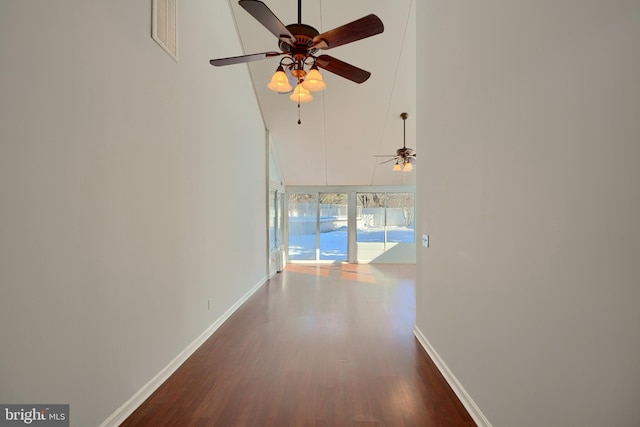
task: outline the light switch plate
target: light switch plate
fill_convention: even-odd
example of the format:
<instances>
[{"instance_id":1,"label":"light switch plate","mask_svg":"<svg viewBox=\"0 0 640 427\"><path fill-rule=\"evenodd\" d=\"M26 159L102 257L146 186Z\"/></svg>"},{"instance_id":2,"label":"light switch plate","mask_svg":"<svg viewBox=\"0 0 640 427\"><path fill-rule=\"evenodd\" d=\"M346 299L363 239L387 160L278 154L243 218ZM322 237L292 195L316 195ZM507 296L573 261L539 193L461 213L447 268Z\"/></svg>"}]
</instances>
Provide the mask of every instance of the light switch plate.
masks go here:
<instances>
[{"instance_id":1,"label":"light switch plate","mask_svg":"<svg viewBox=\"0 0 640 427\"><path fill-rule=\"evenodd\" d=\"M429 246L429 235L427 234L423 234L422 237L422 246L428 248Z\"/></svg>"}]
</instances>

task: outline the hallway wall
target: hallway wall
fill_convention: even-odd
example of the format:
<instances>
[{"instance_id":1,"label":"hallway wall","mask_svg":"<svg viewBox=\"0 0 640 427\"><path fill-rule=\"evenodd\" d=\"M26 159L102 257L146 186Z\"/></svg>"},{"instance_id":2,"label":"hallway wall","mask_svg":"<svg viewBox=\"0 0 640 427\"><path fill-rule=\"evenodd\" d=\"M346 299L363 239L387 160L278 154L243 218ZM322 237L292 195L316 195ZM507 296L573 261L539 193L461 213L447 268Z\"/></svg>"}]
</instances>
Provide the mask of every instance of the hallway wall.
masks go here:
<instances>
[{"instance_id":1,"label":"hallway wall","mask_svg":"<svg viewBox=\"0 0 640 427\"><path fill-rule=\"evenodd\" d=\"M197 0L179 2L179 62L175 62L150 37L151 1L0 1L0 342L0 403L70 403L72 426L98 426L238 301L266 278L266 174L265 133L246 67L213 68L208 59L242 54L228 3Z\"/></svg>"},{"instance_id":2,"label":"hallway wall","mask_svg":"<svg viewBox=\"0 0 640 427\"><path fill-rule=\"evenodd\" d=\"M417 327L492 426L636 426L640 424L640 311L637 306L640 299L640 50L640 4L636 1L569 0L548 2L491 0L480 2L428 2L418 3L418 147L421 157L417 183L419 205L418 234L430 234L430 248L418 247Z\"/></svg>"}]
</instances>

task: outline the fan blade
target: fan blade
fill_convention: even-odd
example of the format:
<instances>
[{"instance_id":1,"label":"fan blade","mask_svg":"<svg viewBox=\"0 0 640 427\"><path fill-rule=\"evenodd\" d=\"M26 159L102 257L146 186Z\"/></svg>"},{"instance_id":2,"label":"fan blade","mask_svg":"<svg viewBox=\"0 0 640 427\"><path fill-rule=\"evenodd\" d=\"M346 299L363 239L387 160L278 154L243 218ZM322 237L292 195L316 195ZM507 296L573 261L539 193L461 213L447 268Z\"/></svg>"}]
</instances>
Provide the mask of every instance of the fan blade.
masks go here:
<instances>
[{"instance_id":1,"label":"fan blade","mask_svg":"<svg viewBox=\"0 0 640 427\"><path fill-rule=\"evenodd\" d=\"M371 73L335 58L328 55L322 55L316 58L316 65L321 68L357 83L364 83L371 75Z\"/></svg>"},{"instance_id":2,"label":"fan blade","mask_svg":"<svg viewBox=\"0 0 640 427\"><path fill-rule=\"evenodd\" d=\"M273 13L264 3L258 0L241 0L237 3L242 7L266 28L280 40L292 45L296 42L296 38L286 27Z\"/></svg>"},{"instance_id":3,"label":"fan blade","mask_svg":"<svg viewBox=\"0 0 640 427\"><path fill-rule=\"evenodd\" d=\"M234 64L251 62L260 60L265 59L271 57L280 56L284 54L280 52L265 52L261 53L232 57L216 59L211 59L210 64L214 66L222 66Z\"/></svg>"},{"instance_id":4,"label":"fan blade","mask_svg":"<svg viewBox=\"0 0 640 427\"><path fill-rule=\"evenodd\" d=\"M380 164L384 164L390 162L394 160L398 161L400 159L398 158L394 158L378 163Z\"/></svg>"},{"instance_id":5,"label":"fan blade","mask_svg":"<svg viewBox=\"0 0 640 427\"><path fill-rule=\"evenodd\" d=\"M395 158L399 156L395 155L373 155L373 157L393 157Z\"/></svg>"},{"instance_id":6,"label":"fan blade","mask_svg":"<svg viewBox=\"0 0 640 427\"><path fill-rule=\"evenodd\" d=\"M369 37L384 32L384 26L381 20L375 14L371 14L357 20L314 37L312 48L329 49Z\"/></svg>"}]
</instances>

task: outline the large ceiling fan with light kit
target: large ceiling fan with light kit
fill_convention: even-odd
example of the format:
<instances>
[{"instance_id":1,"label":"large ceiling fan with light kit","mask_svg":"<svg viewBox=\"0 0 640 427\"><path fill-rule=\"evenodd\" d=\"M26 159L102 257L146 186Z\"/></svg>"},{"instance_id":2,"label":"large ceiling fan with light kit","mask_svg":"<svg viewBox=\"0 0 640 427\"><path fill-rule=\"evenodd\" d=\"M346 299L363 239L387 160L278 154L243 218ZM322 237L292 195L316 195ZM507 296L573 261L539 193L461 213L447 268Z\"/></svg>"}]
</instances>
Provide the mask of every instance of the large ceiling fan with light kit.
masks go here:
<instances>
[{"instance_id":1,"label":"large ceiling fan with light kit","mask_svg":"<svg viewBox=\"0 0 640 427\"><path fill-rule=\"evenodd\" d=\"M404 112L400 115L403 121L403 129L404 133L403 140L403 147L396 150L396 155L374 155L374 157L392 157L378 164L383 164L396 160L392 170L397 171L410 172L413 168L412 163L416 162L416 157L417 153L414 149L406 147L406 120L408 117L408 113Z\"/></svg>"},{"instance_id":2,"label":"large ceiling fan with light kit","mask_svg":"<svg viewBox=\"0 0 640 427\"><path fill-rule=\"evenodd\" d=\"M284 93L290 92L292 88L286 73L290 75L296 86L289 98L299 105L314 99L310 92L323 90L326 86L318 69L320 68L357 83L364 83L372 73L325 54L315 56L317 50L326 50L360 40L384 32L384 25L376 15L371 14L321 34L314 27L301 23L301 0L298 0L298 22L285 26L263 2L258 0L241 0L237 3L279 39L278 45L280 52L274 51L210 60L210 65L221 66L251 62L273 57L283 57L268 86L273 91Z\"/></svg>"}]
</instances>

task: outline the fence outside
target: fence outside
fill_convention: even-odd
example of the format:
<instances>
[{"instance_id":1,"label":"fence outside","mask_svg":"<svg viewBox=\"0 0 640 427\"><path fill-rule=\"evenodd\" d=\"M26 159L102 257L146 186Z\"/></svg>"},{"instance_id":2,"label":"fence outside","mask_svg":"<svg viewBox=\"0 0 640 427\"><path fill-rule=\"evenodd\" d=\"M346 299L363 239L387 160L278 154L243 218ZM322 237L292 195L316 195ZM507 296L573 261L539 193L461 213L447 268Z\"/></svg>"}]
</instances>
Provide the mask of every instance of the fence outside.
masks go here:
<instances>
[{"instance_id":1,"label":"fence outside","mask_svg":"<svg viewBox=\"0 0 640 427\"><path fill-rule=\"evenodd\" d=\"M414 221L413 208L364 208L357 206L357 224L358 228L389 226L398 227L413 227ZM289 233L298 235L315 234L316 230L316 223L317 205L314 203L300 203L290 207L289 212ZM329 232L347 226L347 205L326 205L320 204L320 232Z\"/></svg>"}]
</instances>

